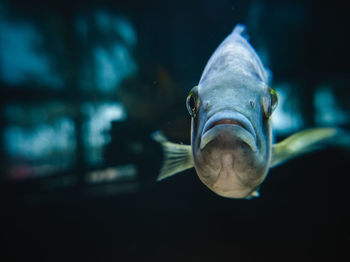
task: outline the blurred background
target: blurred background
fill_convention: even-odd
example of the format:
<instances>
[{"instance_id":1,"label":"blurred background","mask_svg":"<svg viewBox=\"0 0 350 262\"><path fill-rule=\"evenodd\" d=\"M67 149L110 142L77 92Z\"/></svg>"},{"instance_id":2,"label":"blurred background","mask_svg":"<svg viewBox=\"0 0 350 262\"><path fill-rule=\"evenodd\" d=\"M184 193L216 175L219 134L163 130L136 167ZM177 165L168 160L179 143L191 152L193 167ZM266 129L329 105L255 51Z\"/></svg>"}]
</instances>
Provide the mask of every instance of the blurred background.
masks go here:
<instances>
[{"instance_id":1,"label":"blurred background","mask_svg":"<svg viewBox=\"0 0 350 262\"><path fill-rule=\"evenodd\" d=\"M252 200L230 200L217 196L200 183L192 169L160 183L155 182L162 160L162 149L149 137L152 132L161 129L171 141L189 143L190 133L190 118L185 108L185 99L189 90L198 83L203 69L211 54L237 23L246 24L252 45L273 74L272 86L278 92L280 103L272 118L277 141L301 129L316 126L336 126L350 130L349 18L343 1L322 2L314 0L298 1L221 0L213 1L153 0L147 1L67 0L0 0L0 162L0 223L0 261L22 261L30 258L39 261L85 260L100 261L248 261L308 261L327 258L333 261L340 260L350 242L349 207L349 151L337 148L329 148L294 160L272 170L262 186L260 198Z\"/></svg>"}]
</instances>

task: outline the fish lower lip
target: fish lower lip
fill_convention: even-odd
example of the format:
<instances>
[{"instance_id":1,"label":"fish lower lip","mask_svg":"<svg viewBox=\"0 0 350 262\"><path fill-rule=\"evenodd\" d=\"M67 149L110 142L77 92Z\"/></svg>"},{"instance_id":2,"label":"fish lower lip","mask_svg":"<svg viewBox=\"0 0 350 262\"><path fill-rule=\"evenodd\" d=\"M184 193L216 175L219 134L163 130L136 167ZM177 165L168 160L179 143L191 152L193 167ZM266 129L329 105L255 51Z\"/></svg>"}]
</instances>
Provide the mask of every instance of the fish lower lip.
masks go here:
<instances>
[{"instance_id":1,"label":"fish lower lip","mask_svg":"<svg viewBox=\"0 0 350 262\"><path fill-rule=\"evenodd\" d=\"M244 142L250 146L253 151L257 151L256 142L256 134L254 129L249 119L242 114L236 111L230 110L226 111L222 111L215 114L208 119L204 126L202 134L202 139L200 147L202 150L215 136L216 130L218 126L222 126L222 130L226 130L230 129L234 135L241 138Z\"/></svg>"}]
</instances>

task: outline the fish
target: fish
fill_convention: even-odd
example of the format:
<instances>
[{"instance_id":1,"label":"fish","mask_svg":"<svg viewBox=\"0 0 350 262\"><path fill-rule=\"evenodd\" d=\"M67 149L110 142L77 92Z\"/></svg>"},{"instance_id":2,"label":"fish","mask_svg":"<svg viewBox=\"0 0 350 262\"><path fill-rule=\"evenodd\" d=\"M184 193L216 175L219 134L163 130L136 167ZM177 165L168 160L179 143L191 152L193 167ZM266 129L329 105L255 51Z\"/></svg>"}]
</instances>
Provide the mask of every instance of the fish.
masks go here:
<instances>
[{"instance_id":1,"label":"fish","mask_svg":"<svg viewBox=\"0 0 350 262\"><path fill-rule=\"evenodd\" d=\"M212 191L220 196L228 198L249 199L259 196L259 190L268 173L269 169L283 163L288 160L323 147L341 135L341 130L331 127L312 128L300 131L290 136L278 143L273 143L271 117L278 104L278 96L276 92L271 86L271 72L265 68L257 53L248 41L245 26L239 23L213 53L205 67L198 84L192 88L186 99L186 106L191 118L191 145L178 144L168 141L161 132L154 133L152 137L162 145L164 153L164 161L157 180L160 181L185 170L194 167L200 180L204 184Z\"/></svg>"}]
</instances>

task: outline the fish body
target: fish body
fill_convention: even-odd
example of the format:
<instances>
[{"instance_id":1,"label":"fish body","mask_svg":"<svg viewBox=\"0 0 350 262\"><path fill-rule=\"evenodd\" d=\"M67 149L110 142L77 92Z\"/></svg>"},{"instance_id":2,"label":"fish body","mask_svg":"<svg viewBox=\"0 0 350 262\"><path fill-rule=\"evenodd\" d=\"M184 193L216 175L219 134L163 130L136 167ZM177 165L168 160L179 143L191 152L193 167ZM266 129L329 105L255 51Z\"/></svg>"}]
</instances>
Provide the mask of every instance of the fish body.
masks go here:
<instances>
[{"instance_id":1,"label":"fish body","mask_svg":"<svg viewBox=\"0 0 350 262\"><path fill-rule=\"evenodd\" d=\"M264 116L262 101L271 99L270 88L268 84L268 73L264 68L257 54L245 38L241 35L245 28L239 24L228 37L221 43L207 63L197 87L193 89L191 94L198 104L196 116L192 118L192 133L191 142L195 168L201 181L212 190L222 196L240 198L250 196L262 182L268 170L271 157L271 125L269 119Z\"/></svg>"},{"instance_id":2,"label":"fish body","mask_svg":"<svg viewBox=\"0 0 350 262\"><path fill-rule=\"evenodd\" d=\"M232 198L250 198L258 195L258 188L264 180L270 167L277 165L291 158L312 150L315 145L321 145L335 136L338 130L331 128L322 128L305 131L298 133L276 145L272 145L272 130L270 118L277 105L277 94L269 85L269 73L264 67L258 55L243 35L245 30L244 25L237 25L232 32L217 48L206 65L198 85L191 90L186 101L186 105L191 117L191 146L175 144L168 141L158 134L154 138L163 144L165 155L165 161L158 178L160 180L189 168L195 167L199 179L211 190L221 196Z\"/></svg>"}]
</instances>

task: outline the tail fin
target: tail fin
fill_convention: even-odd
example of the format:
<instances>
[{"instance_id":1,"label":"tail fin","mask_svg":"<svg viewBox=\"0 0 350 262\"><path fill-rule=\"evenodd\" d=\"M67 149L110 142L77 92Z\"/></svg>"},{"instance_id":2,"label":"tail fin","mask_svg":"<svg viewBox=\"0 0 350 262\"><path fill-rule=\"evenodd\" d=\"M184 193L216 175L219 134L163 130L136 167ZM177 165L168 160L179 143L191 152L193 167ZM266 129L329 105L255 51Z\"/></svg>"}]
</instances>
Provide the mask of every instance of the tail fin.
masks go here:
<instances>
[{"instance_id":1,"label":"tail fin","mask_svg":"<svg viewBox=\"0 0 350 262\"><path fill-rule=\"evenodd\" d=\"M191 147L192 146L173 143L168 141L162 133L158 131L152 134L152 138L157 142L161 143L163 149L164 155L164 160L163 165L158 176L157 181L159 181L176 174L180 172L193 167L194 165Z\"/></svg>"}]
</instances>

